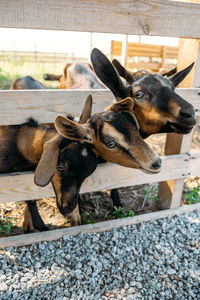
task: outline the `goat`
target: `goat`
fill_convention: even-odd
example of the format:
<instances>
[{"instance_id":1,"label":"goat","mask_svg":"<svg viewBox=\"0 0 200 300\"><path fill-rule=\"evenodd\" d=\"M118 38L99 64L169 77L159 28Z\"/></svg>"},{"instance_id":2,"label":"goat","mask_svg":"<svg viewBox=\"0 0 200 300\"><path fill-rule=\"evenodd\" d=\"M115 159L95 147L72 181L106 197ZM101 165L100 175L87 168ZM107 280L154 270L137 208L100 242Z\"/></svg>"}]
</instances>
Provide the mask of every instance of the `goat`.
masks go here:
<instances>
[{"instance_id":1,"label":"goat","mask_svg":"<svg viewBox=\"0 0 200 300\"><path fill-rule=\"evenodd\" d=\"M0 131L0 173L34 170L36 167L35 180L36 184L43 186L47 185L51 180L56 196L58 208L62 214L71 216L71 225L80 223L80 216L77 204L80 187L85 178L89 176L96 168L97 164L97 159L90 146L86 143L79 143L62 137L57 133L56 129L42 125L38 125L35 120L29 119L26 123L19 125L14 125L3 127ZM27 206L25 210L25 217L23 226L25 231L33 230L34 227L39 230L47 230L38 212L35 200L31 201L27 201ZM87 100L80 118L80 122L85 122L88 118L91 112L91 106L92 100L90 96Z\"/></svg>"},{"instance_id":2,"label":"goat","mask_svg":"<svg viewBox=\"0 0 200 300\"><path fill-rule=\"evenodd\" d=\"M27 76L19 78L18 78L13 81L12 84L10 88L11 90L15 90L32 89L44 89L44 86L38 81L31 76Z\"/></svg>"},{"instance_id":3,"label":"goat","mask_svg":"<svg viewBox=\"0 0 200 300\"><path fill-rule=\"evenodd\" d=\"M169 79L159 74L152 74L146 71L136 77L134 76L123 67L115 59L112 64L102 52L96 48L94 48L91 54L91 59L95 72L100 79L113 93L117 102L127 97L135 98L134 113L138 120L140 127L140 133L143 138L145 138L154 133L171 132L186 134L191 131L196 122L194 116L195 113L192 105L186 101L174 91L174 88L186 77L193 67L194 63L183 70L175 74ZM124 77L127 82L126 86L122 81L119 76L120 75ZM119 74L117 73L116 68L119 72Z\"/></svg>"},{"instance_id":4,"label":"goat","mask_svg":"<svg viewBox=\"0 0 200 300\"><path fill-rule=\"evenodd\" d=\"M91 145L92 150L96 155L97 160L100 156L105 161L116 163L123 166L131 168L137 168L147 173L158 173L161 168L161 160L148 146L139 135L138 125L137 120L132 112L133 110L134 102L132 98L127 98L112 105L109 111L98 113L90 117L86 124L81 124L77 123L70 119L63 116L57 116L54 123L58 133L65 138L83 143L87 143ZM65 215L67 208L67 212L72 211L77 205L78 198L73 199L73 203L64 201L61 197L57 200L57 204L61 213ZM35 173L35 183L43 186L47 184L47 181L43 182L43 174L45 167L39 163ZM53 185L55 190L60 187L60 182L53 176ZM77 164L77 168L82 169ZM78 210L75 214L78 215ZM80 216L76 218L79 220ZM76 226L78 223L74 223Z\"/></svg>"},{"instance_id":5,"label":"goat","mask_svg":"<svg viewBox=\"0 0 200 300\"><path fill-rule=\"evenodd\" d=\"M102 157L106 161L118 164L125 167L134 168L138 168L148 173L156 173L160 171L161 163L160 159L148 146L143 140L139 134L139 126L136 118L133 113L134 100L128 97L116 103L115 103L109 107L109 111L98 113L91 116L86 124L79 124L63 116L57 116L54 123L56 128L60 135L73 140L90 143L93 150L97 155Z\"/></svg>"},{"instance_id":6,"label":"goat","mask_svg":"<svg viewBox=\"0 0 200 300\"><path fill-rule=\"evenodd\" d=\"M159 74L154 74L144 70L132 73L125 69L117 60L113 60L113 65L99 49L94 48L91 53L91 60L95 71L100 80L112 91L117 101L130 96L135 102L133 109L133 111L138 121L140 134L143 138L147 138L149 135L157 133L166 133L173 132L183 134L189 133L192 129L196 122L194 116L195 114L193 106L177 94L174 90L177 85L186 77L193 67L194 63L169 78L167 78ZM111 190L111 197L116 207L121 205L117 191L118 190ZM125 83L121 80L120 76L124 78L127 81ZM168 75L167 73L163 75Z\"/></svg>"},{"instance_id":7,"label":"goat","mask_svg":"<svg viewBox=\"0 0 200 300\"><path fill-rule=\"evenodd\" d=\"M45 80L59 80L59 89L98 89L105 88L101 82L99 80L94 72L92 67L90 64L81 62L76 62L72 63L68 63L65 67L62 75L44 74L44 76L43 76Z\"/></svg>"}]
</instances>

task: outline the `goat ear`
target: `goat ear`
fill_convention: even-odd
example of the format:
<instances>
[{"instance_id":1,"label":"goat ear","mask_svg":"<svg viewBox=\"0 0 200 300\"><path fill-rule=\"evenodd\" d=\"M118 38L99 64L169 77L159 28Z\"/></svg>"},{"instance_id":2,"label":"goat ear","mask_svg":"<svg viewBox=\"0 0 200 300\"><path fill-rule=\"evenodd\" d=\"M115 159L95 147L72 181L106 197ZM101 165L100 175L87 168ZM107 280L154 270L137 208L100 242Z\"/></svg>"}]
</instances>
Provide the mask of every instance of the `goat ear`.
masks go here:
<instances>
[{"instance_id":1,"label":"goat ear","mask_svg":"<svg viewBox=\"0 0 200 300\"><path fill-rule=\"evenodd\" d=\"M113 104L110 106L106 108L106 110L115 111L113 112L124 111L133 112L134 105L134 101L133 99L128 97L129 98L126 98L118 102Z\"/></svg>"},{"instance_id":2,"label":"goat ear","mask_svg":"<svg viewBox=\"0 0 200 300\"><path fill-rule=\"evenodd\" d=\"M88 125L90 124L79 124L65 117L61 116L57 116L54 122L55 127L59 134L66 138L77 141L89 143L93 144L94 134L94 130Z\"/></svg>"},{"instance_id":3,"label":"goat ear","mask_svg":"<svg viewBox=\"0 0 200 300\"><path fill-rule=\"evenodd\" d=\"M174 68L170 70L165 72L161 72L160 75L164 76L169 77L173 75L177 72L177 67Z\"/></svg>"},{"instance_id":4,"label":"goat ear","mask_svg":"<svg viewBox=\"0 0 200 300\"><path fill-rule=\"evenodd\" d=\"M45 186L50 182L56 171L59 152L60 137L56 135L56 137L46 142L43 147L43 152L34 174L34 180L35 184L41 186Z\"/></svg>"},{"instance_id":5,"label":"goat ear","mask_svg":"<svg viewBox=\"0 0 200 300\"><path fill-rule=\"evenodd\" d=\"M112 62L120 76L124 78L127 82L127 83L131 84L133 81L133 77L131 73L132 72L130 72L123 67L118 60L114 59Z\"/></svg>"},{"instance_id":6,"label":"goat ear","mask_svg":"<svg viewBox=\"0 0 200 300\"><path fill-rule=\"evenodd\" d=\"M117 100L118 101L127 97L129 92L122 82L115 68L108 59L99 49L95 48L94 48L91 53L91 59L93 66L95 72L99 78L113 93Z\"/></svg>"},{"instance_id":7,"label":"goat ear","mask_svg":"<svg viewBox=\"0 0 200 300\"><path fill-rule=\"evenodd\" d=\"M92 97L93 96L89 95L86 100L85 103L85 104L80 117L79 123L82 124L86 123L89 118L90 118L92 110Z\"/></svg>"},{"instance_id":8,"label":"goat ear","mask_svg":"<svg viewBox=\"0 0 200 300\"><path fill-rule=\"evenodd\" d=\"M63 73L64 77L67 78L67 74L68 68L73 64L69 63L65 65Z\"/></svg>"},{"instance_id":9,"label":"goat ear","mask_svg":"<svg viewBox=\"0 0 200 300\"><path fill-rule=\"evenodd\" d=\"M194 65L194 61L193 63L184 69L178 72L170 78L170 80L173 84L176 87L179 83L183 81L184 79L189 73Z\"/></svg>"}]
</instances>

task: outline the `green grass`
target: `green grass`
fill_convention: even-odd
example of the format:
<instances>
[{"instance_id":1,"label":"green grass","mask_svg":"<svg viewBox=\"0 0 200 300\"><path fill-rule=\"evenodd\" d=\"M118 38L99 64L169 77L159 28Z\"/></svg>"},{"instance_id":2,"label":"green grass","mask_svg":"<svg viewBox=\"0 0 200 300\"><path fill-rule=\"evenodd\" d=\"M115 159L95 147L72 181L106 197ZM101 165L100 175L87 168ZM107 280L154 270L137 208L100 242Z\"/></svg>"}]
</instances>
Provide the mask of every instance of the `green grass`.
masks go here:
<instances>
[{"instance_id":1,"label":"green grass","mask_svg":"<svg viewBox=\"0 0 200 300\"><path fill-rule=\"evenodd\" d=\"M198 203L200 200L200 187L198 184L198 186L193 188L192 191L186 194L183 194L183 197L186 201L187 199L187 203L190 204L188 205Z\"/></svg>"},{"instance_id":2,"label":"green grass","mask_svg":"<svg viewBox=\"0 0 200 300\"><path fill-rule=\"evenodd\" d=\"M16 78L23 77L29 75L40 81L45 87L50 88L57 88L58 86L58 82L56 81L44 81L43 78L43 74L45 73L62 74L64 66L65 66L65 62L56 63L38 62L37 61L33 62L28 62L24 60L21 58L17 60L16 59L12 59L8 57L6 61L0 61L0 89L9 89L12 83Z\"/></svg>"},{"instance_id":3,"label":"green grass","mask_svg":"<svg viewBox=\"0 0 200 300\"><path fill-rule=\"evenodd\" d=\"M10 217L5 217L7 218L3 218L1 219L0 217L0 235L2 236L6 236L10 235L11 229L13 225L14 224L12 223L16 221L14 220Z\"/></svg>"},{"instance_id":4,"label":"green grass","mask_svg":"<svg viewBox=\"0 0 200 300\"><path fill-rule=\"evenodd\" d=\"M89 218L89 213L85 212L86 213L81 214L81 218L82 224L93 224L97 222L94 221L89 219L88 216Z\"/></svg>"},{"instance_id":5,"label":"green grass","mask_svg":"<svg viewBox=\"0 0 200 300\"><path fill-rule=\"evenodd\" d=\"M113 212L113 216L114 214L116 218L120 218L121 219L127 217L134 217L135 215L134 211L133 210L129 210L127 211L123 208L121 207L115 208L115 211Z\"/></svg>"}]
</instances>

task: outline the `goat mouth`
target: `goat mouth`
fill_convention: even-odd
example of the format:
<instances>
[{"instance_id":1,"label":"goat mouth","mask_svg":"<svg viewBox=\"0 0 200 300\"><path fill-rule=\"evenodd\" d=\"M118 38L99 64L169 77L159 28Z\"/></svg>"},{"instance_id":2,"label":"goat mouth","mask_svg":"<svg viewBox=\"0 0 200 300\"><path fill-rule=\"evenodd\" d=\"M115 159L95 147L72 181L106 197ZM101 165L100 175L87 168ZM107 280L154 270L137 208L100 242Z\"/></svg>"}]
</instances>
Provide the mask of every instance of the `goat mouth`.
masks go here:
<instances>
[{"instance_id":1,"label":"goat mouth","mask_svg":"<svg viewBox=\"0 0 200 300\"><path fill-rule=\"evenodd\" d=\"M152 171L145 169L141 167L138 168L143 172L147 174L156 174L160 172L161 170L161 168L160 168L157 170L152 170Z\"/></svg>"},{"instance_id":2,"label":"goat mouth","mask_svg":"<svg viewBox=\"0 0 200 300\"><path fill-rule=\"evenodd\" d=\"M169 122L170 127L174 129L176 133L185 134L190 133L196 123L196 120L194 119L192 119L189 123L187 119L187 123L186 121L182 121L178 123L174 122Z\"/></svg>"},{"instance_id":3,"label":"goat mouth","mask_svg":"<svg viewBox=\"0 0 200 300\"><path fill-rule=\"evenodd\" d=\"M59 211L63 216L67 217L71 217L73 211L74 210L69 207L65 208L61 207L58 206Z\"/></svg>"},{"instance_id":4,"label":"goat mouth","mask_svg":"<svg viewBox=\"0 0 200 300\"><path fill-rule=\"evenodd\" d=\"M65 217L71 217L72 214L78 202L78 198L76 197L71 198L73 199L73 200L71 204L70 205L69 201L67 206L60 205L59 201L56 198L57 202L57 206L60 213Z\"/></svg>"}]
</instances>

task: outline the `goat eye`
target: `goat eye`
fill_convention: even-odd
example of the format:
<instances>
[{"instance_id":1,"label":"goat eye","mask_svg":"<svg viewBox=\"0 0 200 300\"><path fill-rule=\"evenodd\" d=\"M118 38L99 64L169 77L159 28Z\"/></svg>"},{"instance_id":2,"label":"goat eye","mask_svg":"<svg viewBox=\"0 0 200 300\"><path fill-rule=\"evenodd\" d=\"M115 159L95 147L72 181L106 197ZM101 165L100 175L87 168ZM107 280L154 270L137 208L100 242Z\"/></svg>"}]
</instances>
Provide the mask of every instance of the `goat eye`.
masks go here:
<instances>
[{"instance_id":1,"label":"goat eye","mask_svg":"<svg viewBox=\"0 0 200 300\"><path fill-rule=\"evenodd\" d=\"M63 172L64 170L64 166L62 164L58 164L60 165L57 165L57 169L59 172Z\"/></svg>"},{"instance_id":2,"label":"goat eye","mask_svg":"<svg viewBox=\"0 0 200 300\"><path fill-rule=\"evenodd\" d=\"M116 146L116 142L112 141L110 141L104 144L109 148L114 148Z\"/></svg>"},{"instance_id":3,"label":"goat eye","mask_svg":"<svg viewBox=\"0 0 200 300\"><path fill-rule=\"evenodd\" d=\"M138 99L142 98L144 94L143 91L139 90L141 91L137 91L134 95L135 98Z\"/></svg>"}]
</instances>

